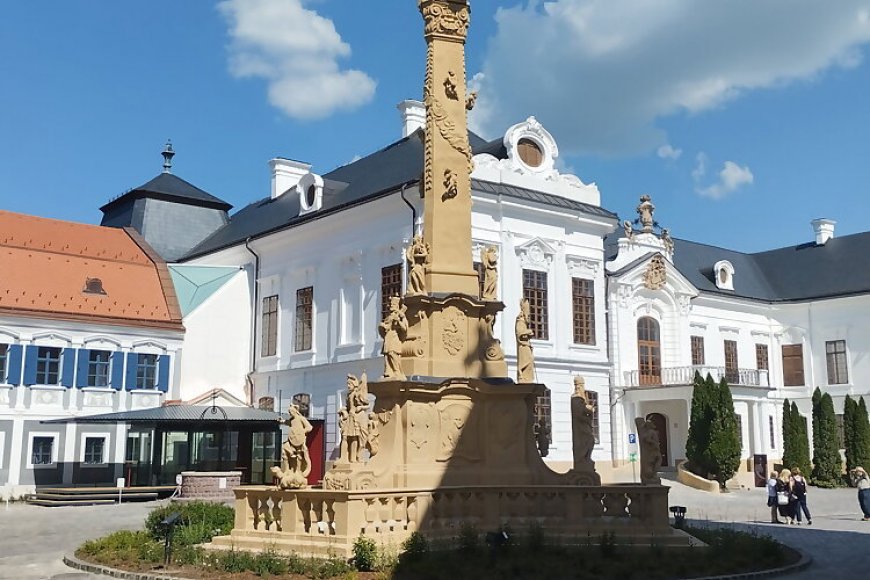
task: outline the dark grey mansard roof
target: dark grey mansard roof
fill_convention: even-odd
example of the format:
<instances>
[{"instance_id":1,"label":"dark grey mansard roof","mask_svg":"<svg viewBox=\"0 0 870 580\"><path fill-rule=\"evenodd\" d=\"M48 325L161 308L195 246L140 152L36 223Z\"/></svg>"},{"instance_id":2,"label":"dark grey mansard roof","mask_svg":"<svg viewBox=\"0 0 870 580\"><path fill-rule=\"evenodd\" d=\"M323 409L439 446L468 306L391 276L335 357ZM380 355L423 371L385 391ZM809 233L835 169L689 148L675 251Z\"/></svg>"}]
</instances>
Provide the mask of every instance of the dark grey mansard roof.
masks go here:
<instances>
[{"instance_id":1,"label":"dark grey mansard roof","mask_svg":"<svg viewBox=\"0 0 870 580\"><path fill-rule=\"evenodd\" d=\"M870 231L831 239L825 245L817 245L813 242L753 254L749 254L675 238L674 266L701 292L773 302L787 302L858 294L870 292ZM735 271L733 279L734 291L720 290L714 283L713 265L721 260L728 260L733 266ZM611 234L606 240L607 261L616 256L618 234Z\"/></svg>"},{"instance_id":2,"label":"dark grey mansard roof","mask_svg":"<svg viewBox=\"0 0 870 580\"><path fill-rule=\"evenodd\" d=\"M200 189L186 181L170 173L161 173L150 181L110 201L100 208L104 213L113 206L127 201L127 200L145 197L175 201L226 211L232 209L232 205Z\"/></svg>"},{"instance_id":3,"label":"dark grey mansard roof","mask_svg":"<svg viewBox=\"0 0 870 580\"><path fill-rule=\"evenodd\" d=\"M422 129L377 152L323 175L324 183L322 210L301 216L298 195L281 195L275 199L265 198L250 204L233 215L228 223L190 251L182 261L242 243L250 237L256 237L322 217L331 213L393 193L404 185L419 183L423 170L424 152ZM475 190L592 214L616 220L616 214L595 206L523 188L473 180L472 185ZM474 154L488 153L504 159L506 155L501 139L488 142L469 131L469 142Z\"/></svg>"}]
</instances>

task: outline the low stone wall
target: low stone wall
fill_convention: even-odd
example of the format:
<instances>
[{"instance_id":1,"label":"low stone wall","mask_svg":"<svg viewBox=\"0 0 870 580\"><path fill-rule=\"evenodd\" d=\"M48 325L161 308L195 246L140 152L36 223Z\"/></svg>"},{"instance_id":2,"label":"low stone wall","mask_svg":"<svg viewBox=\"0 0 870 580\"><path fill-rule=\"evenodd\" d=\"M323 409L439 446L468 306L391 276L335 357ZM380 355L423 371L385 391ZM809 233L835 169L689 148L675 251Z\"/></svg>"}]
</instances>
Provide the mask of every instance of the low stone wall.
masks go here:
<instances>
[{"instance_id":1,"label":"low stone wall","mask_svg":"<svg viewBox=\"0 0 870 580\"><path fill-rule=\"evenodd\" d=\"M416 530L431 539L454 539L466 523L483 533L508 527L521 534L533 524L540 525L550 541L565 544L595 543L606 532L615 534L616 542L635 545L690 545L694 538L669 526L668 487L659 485L543 486L489 486L449 487L430 490L406 490L348 491L312 489L282 491L260 485L235 488L235 526L230 536L215 537L209 547L260 550L270 547L305 555L351 557L353 541L363 533L383 545L399 547Z\"/></svg>"},{"instance_id":2,"label":"low stone wall","mask_svg":"<svg viewBox=\"0 0 870 580\"><path fill-rule=\"evenodd\" d=\"M681 463L677 468L677 481L683 484L693 488L712 493L720 493L720 487L719 482L708 480L690 472L683 466L685 465Z\"/></svg>"},{"instance_id":3,"label":"low stone wall","mask_svg":"<svg viewBox=\"0 0 870 580\"><path fill-rule=\"evenodd\" d=\"M226 472L182 472L181 494L180 499L185 500L200 500L220 502L233 501L235 497L233 490L241 485L241 471L228 471Z\"/></svg>"}]
</instances>

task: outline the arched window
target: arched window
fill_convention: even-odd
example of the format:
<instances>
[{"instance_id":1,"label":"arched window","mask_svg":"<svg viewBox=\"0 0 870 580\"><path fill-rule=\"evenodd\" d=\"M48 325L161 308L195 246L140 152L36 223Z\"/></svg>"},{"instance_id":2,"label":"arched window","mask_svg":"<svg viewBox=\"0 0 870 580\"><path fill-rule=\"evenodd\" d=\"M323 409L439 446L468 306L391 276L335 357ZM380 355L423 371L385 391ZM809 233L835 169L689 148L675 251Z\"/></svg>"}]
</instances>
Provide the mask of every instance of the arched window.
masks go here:
<instances>
[{"instance_id":1,"label":"arched window","mask_svg":"<svg viewBox=\"0 0 870 580\"><path fill-rule=\"evenodd\" d=\"M637 323L639 368L639 385L661 385L661 356L660 331L658 322L650 317L641 317Z\"/></svg>"}]
</instances>

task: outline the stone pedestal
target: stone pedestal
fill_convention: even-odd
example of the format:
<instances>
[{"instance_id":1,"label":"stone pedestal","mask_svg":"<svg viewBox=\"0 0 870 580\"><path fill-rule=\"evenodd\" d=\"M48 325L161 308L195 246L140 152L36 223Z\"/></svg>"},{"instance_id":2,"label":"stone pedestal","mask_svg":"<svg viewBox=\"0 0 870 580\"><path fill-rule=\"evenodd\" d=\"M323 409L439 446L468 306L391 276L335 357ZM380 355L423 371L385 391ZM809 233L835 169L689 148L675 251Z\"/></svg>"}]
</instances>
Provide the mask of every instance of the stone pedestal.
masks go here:
<instances>
[{"instance_id":1,"label":"stone pedestal","mask_svg":"<svg viewBox=\"0 0 870 580\"><path fill-rule=\"evenodd\" d=\"M235 497L233 493L233 489L240 486L242 471L227 471L223 472L182 472L181 493L180 500L199 500L219 502L233 501Z\"/></svg>"}]
</instances>

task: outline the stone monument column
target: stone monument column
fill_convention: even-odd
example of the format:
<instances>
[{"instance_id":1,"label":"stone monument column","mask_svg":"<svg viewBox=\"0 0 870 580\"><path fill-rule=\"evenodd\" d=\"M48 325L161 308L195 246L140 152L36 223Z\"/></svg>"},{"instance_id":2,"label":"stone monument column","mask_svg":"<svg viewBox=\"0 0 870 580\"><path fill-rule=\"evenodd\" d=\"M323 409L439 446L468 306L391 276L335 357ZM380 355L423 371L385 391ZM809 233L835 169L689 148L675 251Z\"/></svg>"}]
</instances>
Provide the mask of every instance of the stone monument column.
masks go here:
<instances>
[{"instance_id":1,"label":"stone monument column","mask_svg":"<svg viewBox=\"0 0 870 580\"><path fill-rule=\"evenodd\" d=\"M478 293L477 275L473 268L471 238L471 194L470 177L472 160L467 131L466 100L465 44L470 18L469 0L419 0L419 8L425 22L424 32L427 45L427 61L424 91L424 103L426 107L425 160L423 181L424 203L424 240L434 249L426 275L426 288L429 293L459 292L475 297Z\"/></svg>"}]
</instances>

